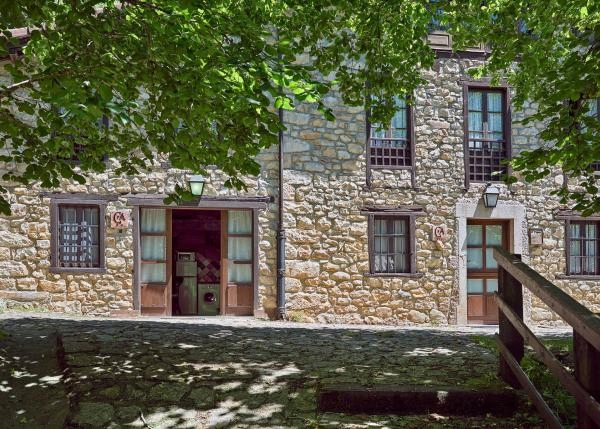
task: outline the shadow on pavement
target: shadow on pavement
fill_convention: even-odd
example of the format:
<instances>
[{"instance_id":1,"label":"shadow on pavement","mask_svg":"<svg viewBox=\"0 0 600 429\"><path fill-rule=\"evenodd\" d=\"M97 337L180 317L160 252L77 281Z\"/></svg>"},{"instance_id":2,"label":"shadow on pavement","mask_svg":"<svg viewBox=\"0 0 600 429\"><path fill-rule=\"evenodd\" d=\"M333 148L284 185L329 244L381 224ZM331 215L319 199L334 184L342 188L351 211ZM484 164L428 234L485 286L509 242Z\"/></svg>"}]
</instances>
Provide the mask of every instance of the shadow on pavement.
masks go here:
<instances>
[{"instance_id":1,"label":"shadow on pavement","mask_svg":"<svg viewBox=\"0 0 600 429\"><path fill-rule=\"evenodd\" d=\"M332 384L353 383L365 386L414 384L448 386L473 385L503 386L495 377L497 357L488 350L474 343L468 334L449 330L414 329L310 328L277 325L242 327L221 322L186 323L134 320L72 320L39 317L4 319L0 327L11 335L0 342L8 354L2 358L0 400L18 392L21 396L10 403L21 403L21 411L13 408L11 422L22 421L17 427L35 427L43 410L38 406L47 402L56 412L46 427L63 427L58 421L62 417L66 428L108 427L194 428L217 427L342 427L344 422L318 415L316 408L316 396L319 389ZM38 366L34 363L23 365L13 354L27 351L47 363ZM14 368L25 368L33 376L14 378ZM387 423L377 426L365 416L363 427L388 427ZM28 380L26 384L17 386L17 380ZM58 374L63 376L57 386Z\"/></svg>"}]
</instances>

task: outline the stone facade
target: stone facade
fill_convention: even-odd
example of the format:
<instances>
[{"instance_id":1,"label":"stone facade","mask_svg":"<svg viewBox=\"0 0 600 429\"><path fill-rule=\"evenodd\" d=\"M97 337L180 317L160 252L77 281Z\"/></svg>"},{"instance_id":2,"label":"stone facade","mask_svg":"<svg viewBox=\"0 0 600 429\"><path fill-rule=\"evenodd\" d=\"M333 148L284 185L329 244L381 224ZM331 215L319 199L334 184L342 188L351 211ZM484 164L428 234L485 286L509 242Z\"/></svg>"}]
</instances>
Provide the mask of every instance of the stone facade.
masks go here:
<instances>
[{"instance_id":1,"label":"stone facade","mask_svg":"<svg viewBox=\"0 0 600 429\"><path fill-rule=\"evenodd\" d=\"M367 179L365 111L361 108L344 106L335 94L326 99L337 119L328 123L309 105L300 105L295 112L285 112L283 191L283 226L286 232L286 307L288 315L296 320L342 323L397 324L409 323L466 324L466 263L465 226L468 219L504 219L510 221L510 247L536 270L595 311L600 311L600 297L594 291L597 280L565 279L565 223L554 215L560 204L549 192L563 184L560 173L534 184L498 185L501 190L500 201L495 209L484 208L481 199L484 183L465 184L463 87L469 81L466 71L479 63L474 59L439 58L433 70L422 73L427 83L414 94L414 187L410 170L371 170ZM13 216L0 218L0 302L39 305L53 310L89 314L108 314L112 311L136 309L135 246L137 218L128 229L105 228L106 271L101 273L53 273L49 263L51 242L50 205L56 194L108 196L106 210L132 209L130 198L141 195L161 197L187 178L186 172L165 168L157 163L155 171L139 177L117 177L110 173L92 175L84 186L66 182L61 189L45 190L34 184L30 188L2 182L10 191ZM278 183L278 162L277 147L264 151L259 159L263 168L259 178L247 178L248 190L243 194L225 188L223 175L213 169L204 195L225 199L243 196L275 197L258 213L258 257L254 264L258 274L256 313L276 313L276 243ZM415 274L405 276L369 276L368 218L363 209L371 206L421 207L422 213L414 217ZM529 105L521 112L512 112L512 153L536 147L543 124L525 127L516 122L535 108ZM554 314L528 297L527 315L534 324L557 323ZM543 245L530 245L528 233L533 228L543 229ZM432 240L433 229L444 225L449 233L446 241Z\"/></svg>"}]
</instances>

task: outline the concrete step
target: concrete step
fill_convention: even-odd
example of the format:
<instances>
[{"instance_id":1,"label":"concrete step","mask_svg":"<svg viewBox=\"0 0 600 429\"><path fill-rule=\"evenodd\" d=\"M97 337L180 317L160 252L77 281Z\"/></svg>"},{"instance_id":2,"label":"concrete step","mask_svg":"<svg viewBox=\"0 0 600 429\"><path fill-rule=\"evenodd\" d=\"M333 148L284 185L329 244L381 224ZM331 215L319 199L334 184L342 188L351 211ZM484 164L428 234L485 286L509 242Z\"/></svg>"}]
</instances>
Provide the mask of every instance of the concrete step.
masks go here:
<instances>
[{"instance_id":1,"label":"concrete step","mask_svg":"<svg viewBox=\"0 0 600 429\"><path fill-rule=\"evenodd\" d=\"M513 415L518 408L521 397L513 390L508 388L499 390L435 386L411 385L376 385L368 387L352 384L324 386L318 394L317 405L319 412L332 412L350 414L365 414L369 415L384 414L404 415L437 413L443 415L472 416L491 415L505 417Z\"/></svg>"}]
</instances>

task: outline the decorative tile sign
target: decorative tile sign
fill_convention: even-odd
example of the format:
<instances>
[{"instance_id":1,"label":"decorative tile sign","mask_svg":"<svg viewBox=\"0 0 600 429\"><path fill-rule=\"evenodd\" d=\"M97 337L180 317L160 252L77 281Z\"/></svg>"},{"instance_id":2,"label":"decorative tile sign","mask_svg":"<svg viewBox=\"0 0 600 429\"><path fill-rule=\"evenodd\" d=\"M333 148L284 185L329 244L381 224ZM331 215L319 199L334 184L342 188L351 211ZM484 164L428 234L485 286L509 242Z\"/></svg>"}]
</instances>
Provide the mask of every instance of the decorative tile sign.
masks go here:
<instances>
[{"instance_id":1,"label":"decorative tile sign","mask_svg":"<svg viewBox=\"0 0 600 429\"><path fill-rule=\"evenodd\" d=\"M117 211L110 212L110 224L111 228L117 228L121 229L129 227L130 211L128 210L119 210Z\"/></svg>"},{"instance_id":2,"label":"decorative tile sign","mask_svg":"<svg viewBox=\"0 0 600 429\"><path fill-rule=\"evenodd\" d=\"M539 228L534 228L530 229L530 244L533 245L542 245L543 243L543 229Z\"/></svg>"},{"instance_id":3,"label":"decorative tile sign","mask_svg":"<svg viewBox=\"0 0 600 429\"><path fill-rule=\"evenodd\" d=\"M448 229L446 225L439 225L441 226L437 226L433 227L433 238L432 236L433 241L445 241L449 238L448 235Z\"/></svg>"}]
</instances>

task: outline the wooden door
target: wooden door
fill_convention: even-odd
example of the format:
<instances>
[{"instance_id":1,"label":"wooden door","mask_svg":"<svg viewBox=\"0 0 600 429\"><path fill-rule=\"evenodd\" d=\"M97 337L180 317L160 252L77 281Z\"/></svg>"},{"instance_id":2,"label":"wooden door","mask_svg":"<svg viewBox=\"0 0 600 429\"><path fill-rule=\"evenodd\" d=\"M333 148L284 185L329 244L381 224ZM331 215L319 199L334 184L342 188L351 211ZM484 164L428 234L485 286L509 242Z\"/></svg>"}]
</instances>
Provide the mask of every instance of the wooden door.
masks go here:
<instances>
[{"instance_id":1,"label":"wooden door","mask_svg":"<svg viewBox=\"0 0 600 429\"><path fill-rule=\"evenodd\" d=\"M498 289L497 264L493 257L493 248L499 246L507 250L509 243L508 236L509 226L508 221L492 220L468 220L467 225L467 318L469 323L498 324L498 309L495 301L494 294Z\"/></svg>"},{"instance_id":2,"label":"wooden door","mask_svg":"<svg viewBox=\"0 0 600 429\"><path fill-rule=\"evenodd\" d=\"M222 220L223 241L222 246L223 257L222 272L222 314L235 315L252 315L254 298L254 269L255 271L253 252L254 247L253 210L230 210L223 213Z\"/></svg>"},{"instance_id":3,"label":"wooden door","mask_svg":"<svg viewBox=\"0 0 600 429\"><path fill-rule=\"evenodd\" d=\"M161 208L141 208L140 233L140 288L141 314L158 316L163 315L171 315L171 273L172 269L171 246L171 210Z\"/></svg>"}]
</instances>

